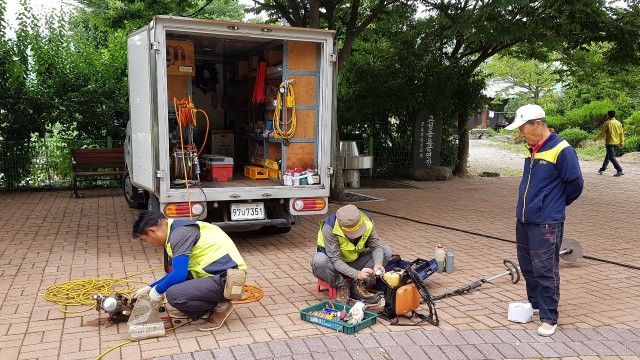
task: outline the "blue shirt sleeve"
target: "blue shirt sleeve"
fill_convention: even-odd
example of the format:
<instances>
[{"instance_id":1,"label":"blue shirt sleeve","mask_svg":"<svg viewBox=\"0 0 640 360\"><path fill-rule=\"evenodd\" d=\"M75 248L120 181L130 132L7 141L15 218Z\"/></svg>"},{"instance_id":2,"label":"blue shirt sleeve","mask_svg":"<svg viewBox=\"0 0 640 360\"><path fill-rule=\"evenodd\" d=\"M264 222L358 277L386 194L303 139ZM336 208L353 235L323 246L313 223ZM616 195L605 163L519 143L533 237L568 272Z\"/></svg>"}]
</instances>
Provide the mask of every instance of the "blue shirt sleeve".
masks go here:
<instances>
[{"instance_id":1,"label":"blue shirt sleeve","mask_svg":"<svg viewBox=\"0 0 640 360\"><path fill-rule=\"evenodd\" d=\"M569 205L581 195L584 187L584 182L580 168L579 161L575 149L571 148L566 148L560 152L558 162L562 165L560 169L560 174L566 186L566 205Z\"/></svg>"},{"instance_id":2,"label":"blue shirt sleeve","mask_svg":"<svg viewBox=\"0 0 640 360\"><path fill-rule=\"evenodd\" d=\"M187 279L188 271L189 256L185 254L177 256L172 259L172 271L164 277L151 285L153 287L155 287L157 292L161 294L165 292L170 287L185 281Z\"/></svg>"}]
</instances>

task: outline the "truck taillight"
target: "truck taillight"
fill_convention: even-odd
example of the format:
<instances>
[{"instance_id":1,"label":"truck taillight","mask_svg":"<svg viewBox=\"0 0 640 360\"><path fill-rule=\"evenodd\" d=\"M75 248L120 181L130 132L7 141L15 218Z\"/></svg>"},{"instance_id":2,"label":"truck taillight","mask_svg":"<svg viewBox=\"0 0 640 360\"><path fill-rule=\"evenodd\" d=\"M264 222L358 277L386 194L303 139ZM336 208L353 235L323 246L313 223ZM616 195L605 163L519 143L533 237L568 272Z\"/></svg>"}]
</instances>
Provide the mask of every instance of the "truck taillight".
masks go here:
<instances>
[{"instance_id":1,"label":"truck taillight","mask_svg":"<svg viewBox=\"0 0 640 360\"><path fill-rule=\"evenodd\" d=\"M298 198L293 200L292 205L293 209L300 212L309 211L319 211L323 210L326 206L326 200L323 198Z\"/></svg>"},{"instance_id":2,"label":"truck taillight","mask_svg":"<svg viewBox=\"0 0 640 360\"><path fill-rule=\"evenodd\" d=\"M175 203L167 204L164 209L164 213L169 217L183 217L198 216L202 214L204 210L204 204L197 202L191 202L191 214L189 211L189 203Z\"/></svg>"}]
</instances>

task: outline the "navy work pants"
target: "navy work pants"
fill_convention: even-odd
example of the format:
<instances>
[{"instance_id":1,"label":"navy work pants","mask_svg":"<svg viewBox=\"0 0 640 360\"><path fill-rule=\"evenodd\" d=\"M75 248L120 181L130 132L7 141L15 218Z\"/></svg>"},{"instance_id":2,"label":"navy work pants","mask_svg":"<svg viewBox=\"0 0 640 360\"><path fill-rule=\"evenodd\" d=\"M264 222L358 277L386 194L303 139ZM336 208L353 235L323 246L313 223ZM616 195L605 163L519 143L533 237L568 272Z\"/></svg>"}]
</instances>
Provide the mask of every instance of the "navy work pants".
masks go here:
<instances>
[{"instance_id":1,"label":"navy work pants","mask_svg":"<svg viewBox=\"0 0 640 360\"><path fill-rule=\"evenodd\" d=\"M221 303L230 301L224 297L224 288L226 284L226 274L223 276L217 275L203 278L191 279L169 287L166 292L166 298L169 304L186 315L191 319L198 319Z\"/></svg>"},{"instance_id":2,"label":"navy work pants","mask_svg":"<svg viewBox=\"0 0 640 360\"><path fill-rule=\"evenodd\" d=\"M533 308L539 308L540 321L553 325L557 324L558 316L558 306L560 294L559 254L562 241L564 223L531 224L517 221L516 228L517 255L520 268L525 279L528 299Z\"/></svg>"},{"instance_id":3,"label":"navy work pants","mask_svg":"<svg viewBox=\"0 0 640 360\"><path fill-rule=\"evenodd\" d=\"M623 172L622 168L618 162L616 158L616 153L620 146L616 145L606 145L606 154L601 168L599 169L604 172L607 168L610 161L612 165L613 165L617 172Z\"/></svg>"}]
</instances>

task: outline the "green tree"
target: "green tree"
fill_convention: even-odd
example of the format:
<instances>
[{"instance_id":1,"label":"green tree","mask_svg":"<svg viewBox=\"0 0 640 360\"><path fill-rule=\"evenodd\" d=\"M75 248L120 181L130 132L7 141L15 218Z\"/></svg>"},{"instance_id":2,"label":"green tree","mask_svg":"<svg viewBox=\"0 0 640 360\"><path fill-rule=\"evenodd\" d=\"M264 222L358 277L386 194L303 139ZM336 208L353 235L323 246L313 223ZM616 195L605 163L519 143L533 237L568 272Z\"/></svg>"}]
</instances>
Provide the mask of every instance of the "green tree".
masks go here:
<instances>
[{"instance_id":1,"label":"green tree","mask_svg":"<svg viewBox=\"0 0 640 360\"><path fill-rule=\"evenodd\" d=\"M521 44L522 56L537 58L551 51L577 48L592 41L603 41L608 39L606 32L610 23L610 15L606 10L604 1L582 0L567 2L547 0L533 1L511 0L496 1L468 0L452 0L450 1L423 1L429 12L434 15L424 20L434 24L434 30L423 39L434 45L432 52L442 53L448 64L460 75L460 79L470 78L476 74L480 65L493 56ZM469 140L467 118L476 105L477 95L462 99L458 96L459 109L457 114L458 128L460 139L458 146L459 162L454 172L459 175L466 175Z\"/></svg>"},{"instance_id":2,"label":"green tree","mask_svg":"<svg viewBox=\"0 0 640 360\"><path fill-rule=\"evenodd\" d=\"M545 95L550 94L554 91L554 86L560 82L557 73L558 64L551 62L544 62L533 59L526 59L524 60L508 56L498 55L492 58L486 65L487 76L491 81L505 86L496 92L498 96L504 99L514 96L523 97L534 103L539 104L541 100Z\"/></svg>"}]
</instances>

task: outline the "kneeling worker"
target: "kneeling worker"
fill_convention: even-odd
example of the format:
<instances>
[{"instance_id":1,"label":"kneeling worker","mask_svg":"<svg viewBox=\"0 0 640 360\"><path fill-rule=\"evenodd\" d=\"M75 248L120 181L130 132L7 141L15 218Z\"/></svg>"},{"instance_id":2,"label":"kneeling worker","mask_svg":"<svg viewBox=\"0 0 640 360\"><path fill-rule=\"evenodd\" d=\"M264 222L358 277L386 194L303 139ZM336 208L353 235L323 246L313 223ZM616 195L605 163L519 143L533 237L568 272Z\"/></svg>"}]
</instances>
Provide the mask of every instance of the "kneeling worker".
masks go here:
<instances>
[{"instance_id":1,"label":"kneeling worker","mask_svg":"<svg viewBox=\"0 0 640 360\"><path fill-rule=\"evenodd\" d=\"M347 205L342 207L335 213L320 221L320 229L318 235L317 250L311 262L313 274L318 278L329 283L331 287L338 289L338 299L347 297L345 293L349 293L348 297L368 303L375 303L379 301L380 297L367 291L366 287L374 283L376 272L380 275L384 274L386 265L392 256L392 252L389 246L382 245L378 237L374 224L369 216L361 211L354 205ZM344 277L350 278L349 282L345 281Z\"/></svg>"},{"instance_id":2,"label":"kneeling worker","mask_svg":"<svg viewBox=\"0 0 640 360\"><path fill-rule=\"evenodd\" d=\"M153 246L163 246L172 266L171 271L164 277L137 291L133 298L148 294L153 302L161 303L166 295L167 302L182 313L169 313L174 318L200 319L208 314L206 324L199 329L205 331L219 329L233 310L233 305L224 295L228 269L247 269L245 262L231 238L218 227L204 222L166 218L163 213L156 211L144 211L133 224L133 236Z\"/></svg>"}]
</instances>

